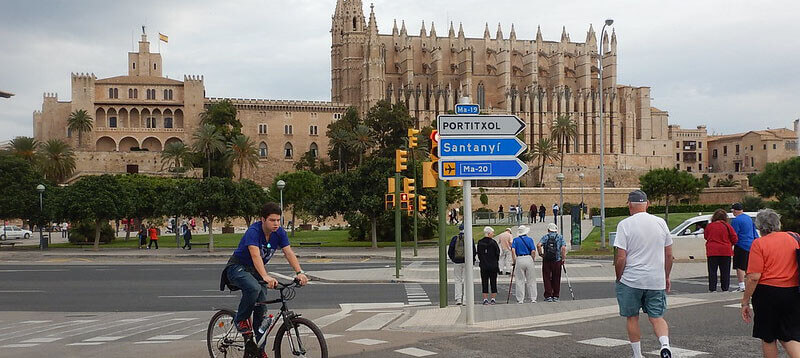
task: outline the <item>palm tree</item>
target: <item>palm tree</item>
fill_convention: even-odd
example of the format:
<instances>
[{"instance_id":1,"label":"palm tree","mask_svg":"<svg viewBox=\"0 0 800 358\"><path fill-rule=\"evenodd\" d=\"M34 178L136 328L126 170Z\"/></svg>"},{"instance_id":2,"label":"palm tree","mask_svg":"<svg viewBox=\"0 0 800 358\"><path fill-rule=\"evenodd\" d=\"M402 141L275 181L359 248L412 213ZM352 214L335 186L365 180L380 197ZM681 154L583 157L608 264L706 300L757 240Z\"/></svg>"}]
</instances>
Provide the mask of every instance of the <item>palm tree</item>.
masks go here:
<instances>
[{"instance_id":1,"label":"palm tree","mask_svg":"<svg viewBox=\"0 0 800 358\"><path fill-rule=\"evenodd\" d=\"M540 138L534 145L533 152L534 160L538 159L540 163L539 165L540 169L540 178L539 183L542 184L543 182L545 166L547 162L551 162L555 160L559 159L560 156L556 146L551 138Z\"/></svg>"},{"instance_id":2,"label":"palm tree","mask_svg":"<svg viewBox=\"0 0 800 358\"><path fill-rule=\"evenodd\" d=\"M192 145L195 151L204 153L207 159L208 167L207 177L210 177L211 173L211 158L214 152L221 152L225 150L224 137L219 133L217 131L214 125L208 124L203 124L193 136L194 141Z\"/></svg>"},{"instance_id":3,"label":"palm tree","mask_svg":"<svg viewBox=\"0 0 800 358\"><path fill-rule=\"evenodd\" d=\"M11 140L10 145L10 152L14 155L29 162L30 163L34 163L37 157L37 150L40 145L38 141L32 138L28 137L24 137L20 136L22 137L17 137Z\"/></svg>"},{"instance_id":4,"label":"palm tree","mask_svg":"<svg viewBox=\"0 0 800 358\"><path fill-rule=\"evenodd\" d=\"M563 172L564 153L567 145L570 141L577 137L577 123L567 115L559 115L554 121L551 126L551 135L556 140L559 153L560 153L560 172Z\"/></svg>"},{"instance_id":5,"label":"palm tree","mask_svg":"<svg viewBox=\"0 0 800 358\"><path fill-rule=\"evenodd\" d=\"M41 167L45 178L57 183L61 183L70 177L76 168L76 163L74 151L67 143L59 139L50 139L39 147L39 154L41 158Z\"/></svg>"},{"instance_id":6,"label":"palm tree","mask_svg":"<svg viewBox=\"0 0 800 358\"><path fill-rule=\"evenodd\" d=\"M337 128L330 132L330 144L332 148L337 148L339 158L338 162L339 166L339 171L342 172L343 170L344 159L343 156L343 149L349 146L350 140L350 133L341 128Z\"/></svg>"},{"instance_id":7,"label":"palm tree","mask_svg":"<svg viewBox=\"0 0 800 358\"><path fill-rule=\"evenodd\" d=\"M226 155L228 160L232 163L235 163L239 168L239 180L243 179L243 169L246 167L252 168L257 165L259 158L259 154L255 144L245 134L239 134L233 138L231 142L227 146L227 151Z\"/></svg>"},{"instance_id":8,"label":"palm tree","mask_svg":"<svg viewBox=\"0 0 800 358\"><path fill-rule=\"evenodd\" d=\"M359 155L359 166L362 164L363 154L377 144L377 142L374 138L374 134L370 128L365 125L358 125L350 137L349 146L352 150L356 151Z\"/></svg>"},{"instance_id":9,"label":"palm tree","mask_svg":"<svg viewBox=\"0 0 800 358\"><path fill-rule=\"evenodd\" d=\"M82 110L77 110L71 113L67 120L68 128L71 132L78 132L78 147L80 148L82 145L82 135L86 132L90 132L93 128L93 119L86 110L80 109Z\"/></svg>"},{"instance_id":10,"label":"palm tree","mask_svg":"<svg viewBox=\"0 0 800 358\"><path fill-rule=\"evenodd\" d=\"M171 142L167 144L161 154L162 170L164 169L165 165L169 165L170 171L177 171L188 159L190 152L189 148L182 142Z\"/></svg>"}]
</instances>

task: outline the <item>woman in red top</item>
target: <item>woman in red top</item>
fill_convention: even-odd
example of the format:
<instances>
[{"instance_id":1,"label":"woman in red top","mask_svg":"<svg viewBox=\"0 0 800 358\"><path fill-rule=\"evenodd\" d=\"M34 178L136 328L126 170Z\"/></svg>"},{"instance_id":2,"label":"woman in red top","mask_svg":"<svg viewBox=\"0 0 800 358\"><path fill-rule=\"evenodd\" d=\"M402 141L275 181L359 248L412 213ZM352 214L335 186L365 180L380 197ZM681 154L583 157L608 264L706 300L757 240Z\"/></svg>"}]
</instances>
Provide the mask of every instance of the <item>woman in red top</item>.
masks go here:
<instances>
[{"instance_id":1,"label":"woman in red top","mask_svg":"<svg viewBox=\"0 0 800 358\"><path fill-rule=\"evenodd\" d=\"M151 249L152 245L155 244L155 249L158 249L158 230L152 224L149 230L150 241L147 247L149 249Z\"/></svg>"},{"instance_id":2,"label":"woman in red top","mask_svg":"<svg viewBox=\"0 0 800 358\"><path fill-rule=\"evenodd\" d=\"M704 237L706 241L706 245L708 272L709 290L715 293L717 284L717 271L719 268L721 279L721 291L728 291L730 282L731 260L733 253L732 246L737 243L738 238L734 230L728 222L727 212L722 209L717 209L712 216L711 221L704 229Z\"/></svg>"}]
</instances>

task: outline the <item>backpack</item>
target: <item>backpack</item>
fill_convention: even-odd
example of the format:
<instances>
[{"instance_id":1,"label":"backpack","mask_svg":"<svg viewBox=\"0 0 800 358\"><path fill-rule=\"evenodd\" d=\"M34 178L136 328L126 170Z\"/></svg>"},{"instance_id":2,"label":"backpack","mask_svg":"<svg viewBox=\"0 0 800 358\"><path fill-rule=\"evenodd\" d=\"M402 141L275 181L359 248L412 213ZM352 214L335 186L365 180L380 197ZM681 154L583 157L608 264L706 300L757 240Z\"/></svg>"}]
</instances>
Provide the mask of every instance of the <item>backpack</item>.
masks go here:
<instances>
[{"instance_id":1,"label":"backpack","mask_svg":"<svg viewBox=\"0 0 800 358\"><path fill-rule=\"evenodd\" d=\"M558 249L557 236L553 235L548 235L548 239L543 246L544 250L543 260L548 261L556 261L558 254Z\"/></svg>"},{"instance_id":2,"label":"backpack","mask_svg":"<svg viewBox=\"0 0 800 358\"><path fill-rule=\"evenodd\" d=\"M455 243L454 254L454 261L462 261L462 263L465 259L465 255L464 240L463 234L459 234L457 238Z\"/></svg>"}]
</instances>

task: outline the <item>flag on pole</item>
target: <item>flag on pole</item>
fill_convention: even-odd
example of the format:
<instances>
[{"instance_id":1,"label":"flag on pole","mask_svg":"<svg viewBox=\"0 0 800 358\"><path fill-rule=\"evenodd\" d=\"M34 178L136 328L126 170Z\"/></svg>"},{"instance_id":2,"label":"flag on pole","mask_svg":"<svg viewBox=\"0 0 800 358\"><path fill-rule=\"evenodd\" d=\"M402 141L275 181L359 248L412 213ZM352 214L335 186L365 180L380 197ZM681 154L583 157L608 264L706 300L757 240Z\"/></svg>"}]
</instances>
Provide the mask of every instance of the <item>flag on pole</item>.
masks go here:
<instances>
[{"instance_id":1,"label":"flag on pole","mask_svg":"<svg viewBox=\"0 0 800 358\"><path fill-rule=\"evenodd\" d=\"M166 43L168 43L168 36L159 32L159 37L160 41L162 41Z\"/></svg>"}]
</instances>

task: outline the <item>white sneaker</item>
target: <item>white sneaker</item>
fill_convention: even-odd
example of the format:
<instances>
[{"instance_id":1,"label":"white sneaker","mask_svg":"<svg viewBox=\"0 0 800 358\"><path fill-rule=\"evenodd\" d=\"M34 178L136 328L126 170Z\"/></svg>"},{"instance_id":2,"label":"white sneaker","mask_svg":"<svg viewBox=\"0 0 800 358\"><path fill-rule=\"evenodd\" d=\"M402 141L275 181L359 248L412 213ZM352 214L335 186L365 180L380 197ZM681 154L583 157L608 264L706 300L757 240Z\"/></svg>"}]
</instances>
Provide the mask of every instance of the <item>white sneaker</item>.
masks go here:
<instances>
[{"instance_id":1,"label":"white sneaker","mask_svg":"<svg viewBox=\"0 0 800 358\"><path fill-rule=\"evenodd\" d=\"M462 301L458 300L456 300L456 305L460 306L461 304L462 306Z\"/></svg>"},{"instance_id":2,"label":"white sneaker","mask_svg":"<svg viewBox=\"0 0 800 358\"><path fill-rule=\"evenodd\" d=\"M740 287L737 288L737 289L732 292L744 292L745 290L744 288Z\"/></svg>"}]
</instances>

